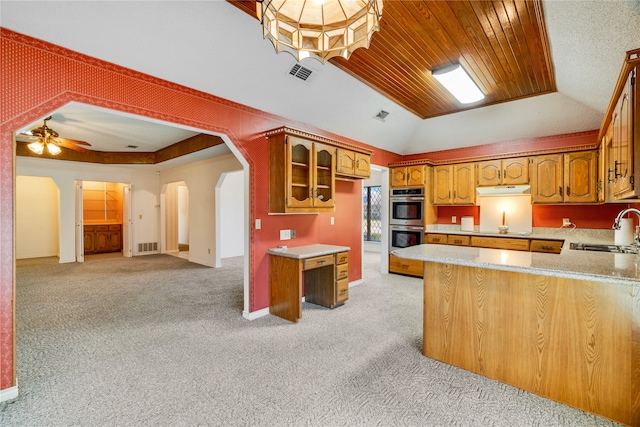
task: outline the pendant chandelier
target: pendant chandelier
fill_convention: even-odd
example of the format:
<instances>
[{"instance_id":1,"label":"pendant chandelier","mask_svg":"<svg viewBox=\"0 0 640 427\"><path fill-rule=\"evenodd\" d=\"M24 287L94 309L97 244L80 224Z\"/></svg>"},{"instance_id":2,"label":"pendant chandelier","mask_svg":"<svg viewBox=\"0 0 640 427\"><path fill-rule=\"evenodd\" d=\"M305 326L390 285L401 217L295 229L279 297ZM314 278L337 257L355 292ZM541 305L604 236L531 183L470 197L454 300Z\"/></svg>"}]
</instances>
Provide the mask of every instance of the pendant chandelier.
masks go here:
<instances>
[{"instance_id":1,"label":"pendant chandelier","mask_svg":"<svg viewBox=\"0 0 640 427\"><path fill-rule=\"evenodd\" d=\"M338 56L348 59L355 49L362 47L368 48L373 33L379 30L384 0L257 0L256 5L258 18L262 21L264 38L269 39L278 53L287 52L294 56L298 62L306 57L312 57L324 63L332 57Z\"/></svg>"}]
</instances>

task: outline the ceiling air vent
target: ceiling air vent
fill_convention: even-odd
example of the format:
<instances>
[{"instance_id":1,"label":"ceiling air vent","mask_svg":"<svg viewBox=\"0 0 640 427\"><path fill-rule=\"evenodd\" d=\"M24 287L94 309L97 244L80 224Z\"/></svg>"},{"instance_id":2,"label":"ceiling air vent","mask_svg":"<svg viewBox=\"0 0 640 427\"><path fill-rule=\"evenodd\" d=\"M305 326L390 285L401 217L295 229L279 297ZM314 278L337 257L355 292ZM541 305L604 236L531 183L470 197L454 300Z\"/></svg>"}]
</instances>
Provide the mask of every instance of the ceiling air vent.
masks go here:
<instances>
[{"instance_id":1,"label":"ceiling air vent","mask_svg":"<svg viewBox=\"0 0 640 427\"><path fill-rule=\"evenodd\" d=\"M383 122L384 122L387 117L388 117L390 113L384 110L380 110L374 117L374 118Z\"/></svg>"},{"instance_id":2,"label":"ceiling air vent","mask_svg":"<svg viewBox=\"0 0 640 427\"><path fill-rule=\"evenodd\" d=\"M128 145L124 148L135 149L136 149L139 147L135 145Z\"/></svg>"},{"instance_id":3,"label":"ceiling air vent","mask_svg":"<svg viewBox=\"0 0 640 427\"><path fill-rule=\"evenodd\" d=\"M292 67L288 73L290 76L295 78L298 80L308 84L312 81L315 76L315 71L309 68L303 66L297 63Z\"/></svg>"}]
</instances>

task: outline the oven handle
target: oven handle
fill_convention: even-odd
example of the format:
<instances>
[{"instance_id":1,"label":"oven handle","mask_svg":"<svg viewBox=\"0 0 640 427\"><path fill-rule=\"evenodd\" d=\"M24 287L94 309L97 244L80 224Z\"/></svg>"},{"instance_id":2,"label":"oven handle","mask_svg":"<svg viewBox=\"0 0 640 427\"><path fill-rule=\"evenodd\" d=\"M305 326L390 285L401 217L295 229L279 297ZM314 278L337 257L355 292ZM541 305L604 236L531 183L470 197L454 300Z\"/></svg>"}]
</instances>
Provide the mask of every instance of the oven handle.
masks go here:
<instances>
[{"instance_id":1,"label":"oven handle","mask_svg":"<svg viewBox=\"0 0 640 427\"><path fill-rule=\"evenodd\" d=\"M424 231L424 227L416 226L406 226L394 225L390 225L390 229L394 230L411 231Z\"/></svg>"},{"instance_id":2,"label":"oven handle","mask_svg":"<svg viewBox=\"0 0 640 427\"><path fill-rule=\"evenodd\" d=\"M426 199L423 197L392 197L389 199L393 202L412 201L423 201Z\"/></svg>"}]
</instances>

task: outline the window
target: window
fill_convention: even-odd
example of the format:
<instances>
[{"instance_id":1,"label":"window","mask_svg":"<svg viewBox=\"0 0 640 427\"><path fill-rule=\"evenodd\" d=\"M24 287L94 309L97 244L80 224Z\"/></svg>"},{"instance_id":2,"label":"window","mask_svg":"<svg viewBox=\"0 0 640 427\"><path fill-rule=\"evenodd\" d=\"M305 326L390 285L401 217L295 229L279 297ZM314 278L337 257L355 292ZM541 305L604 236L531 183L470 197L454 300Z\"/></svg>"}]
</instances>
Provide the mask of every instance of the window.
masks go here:
<instances>
[{"instance_id":1,"label":"window","mask_svg":"<svg viewBox=\"0 0 640 427\"><path fill-rule=\"evenodd\" d=\"M381 222L381 203L382 197L381 186L372 186L370 187L363 187L363 240L379 242L381 241L381 233L382 229Z\"/></svg>"}]
</instances>

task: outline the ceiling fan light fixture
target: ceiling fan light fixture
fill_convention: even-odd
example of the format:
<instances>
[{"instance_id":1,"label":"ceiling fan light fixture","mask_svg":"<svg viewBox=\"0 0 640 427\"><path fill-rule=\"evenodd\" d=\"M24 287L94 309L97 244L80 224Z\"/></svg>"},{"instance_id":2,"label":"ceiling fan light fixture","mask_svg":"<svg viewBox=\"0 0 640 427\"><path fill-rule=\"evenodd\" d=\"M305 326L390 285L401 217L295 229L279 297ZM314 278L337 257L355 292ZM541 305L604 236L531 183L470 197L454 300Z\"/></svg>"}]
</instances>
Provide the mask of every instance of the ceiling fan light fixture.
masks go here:
<instances>
[{"instance_id":1,"label":"ceiling fan light fixture","mask_svg":"<svg viewBox=\"0 0 640 427\"><path fill-rule=\"evenodd\" d=\"M460 103L465 104L476 102L482 100L485 96L473 80L460 64L456 63L436 70L431 71L433 77L437 79Z\"/></svg>"},{"instance_id":2,"label":"ceiling fan light fixture","mask_svg":"<svg viewBox=\"0 0 640 427\"><path fill-rule=\"evenodd\" d=\"M304 58L311 57L324 63L333 57L338 56L348 59L355 50L361 47L368 48L373 34L380 29L380 20L382 16L383 0L329 0L317 1L283 0L257 0L256 5L257 15L263 26L263 37L271 41L277 53L288 52L299 62Z\"/></svg>"},{"instance_id":3,"label":"ceiling fan light fixture","mask_svg":"<svg viewBox=\"0 0 640 427\"><path fill-rule=\"evenodd\" d=\"M61 153L61 149L55 144L51 142L48 142L47 145L47 149L51 155L57 155Z\"/></svg>"},{"instance_id":4,"label":"ceiling fan light fixture","mask_svg":"<svg viewBox=\"0 0 640 427\"><path fill-rule=\"evenodd\" d=\"M27 146L30 150L36 154L40 155L43 153L44 149L44 144L40 141L34 141L36 142L29 143Z\"/></svg>"}]
</instances>

